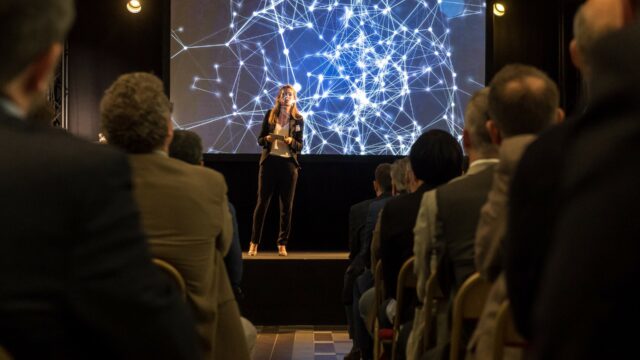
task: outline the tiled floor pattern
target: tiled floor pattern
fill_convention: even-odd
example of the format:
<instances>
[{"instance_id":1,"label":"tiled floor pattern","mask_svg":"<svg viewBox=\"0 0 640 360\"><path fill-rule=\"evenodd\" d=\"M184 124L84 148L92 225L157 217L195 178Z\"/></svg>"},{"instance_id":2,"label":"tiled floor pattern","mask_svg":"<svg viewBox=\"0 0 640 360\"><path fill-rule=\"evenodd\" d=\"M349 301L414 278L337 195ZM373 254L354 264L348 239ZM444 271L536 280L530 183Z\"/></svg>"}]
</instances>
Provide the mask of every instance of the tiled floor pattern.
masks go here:
<instances>
[{"instance_id":1,"label":"tiled floor pattern","mask_svg":"<svg viewBox=\"0 0 640 360\"><path fill-rule=\"evenodd\" d=\"M345 328L309 326L301 326L291 327L282 326L278 327L258 327L259 333L252 357L253 360L342 360L352 347L352 343Z\"/></svg>"}]
</instances>

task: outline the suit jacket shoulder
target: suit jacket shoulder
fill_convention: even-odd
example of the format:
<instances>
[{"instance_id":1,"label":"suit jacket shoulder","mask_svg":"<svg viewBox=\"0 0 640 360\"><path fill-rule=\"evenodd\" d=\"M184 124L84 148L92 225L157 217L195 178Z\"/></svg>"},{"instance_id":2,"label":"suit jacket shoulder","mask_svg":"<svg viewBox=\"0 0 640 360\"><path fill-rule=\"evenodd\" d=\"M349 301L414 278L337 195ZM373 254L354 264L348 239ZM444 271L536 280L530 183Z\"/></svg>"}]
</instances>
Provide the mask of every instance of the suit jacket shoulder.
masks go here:
<instances>
[{"instance_id":1,"label":"suit jacket shoulder","mask_svg":"<svg viewBox=\"0 0 640 360\"><path fill-rule=\"evenodd\" d=\"M155 357L195 358L198 353L192 324L183 303L176 292L151 263L139 222L138 211L131 194L131 172L125 155L109 146L89 143L62 132L15 122L9 123L0 118L0 165L4 174L0 178L0 223L5 241L0 242L0 278L3 295L0 301L0 337L14 357L34 358L51 357L87 358L95 354L95 348L101 348L103 356L140 358ZM126 328L132 336L119 333L116 329ZM14 310L4 312L8 305Z\"/></svg>"},{"instance_id":2,"label":"suit jacket shoulder","mask_svg":"<svg viewBox=\"0 0 640 360\"><path fill-rule=\"evenodd\" d=\"M438 278L443 291L448 294L451 290L457 290L467 277L475 271L474 256L474 240L481 208L487 200L487 196L492 184L495 164L478 173L466 176L459 180L440 187L436 192L437 210L436 218L438 225L436 233L436 243L439 255L438 268Z\"/></svg>"}]
</instances>

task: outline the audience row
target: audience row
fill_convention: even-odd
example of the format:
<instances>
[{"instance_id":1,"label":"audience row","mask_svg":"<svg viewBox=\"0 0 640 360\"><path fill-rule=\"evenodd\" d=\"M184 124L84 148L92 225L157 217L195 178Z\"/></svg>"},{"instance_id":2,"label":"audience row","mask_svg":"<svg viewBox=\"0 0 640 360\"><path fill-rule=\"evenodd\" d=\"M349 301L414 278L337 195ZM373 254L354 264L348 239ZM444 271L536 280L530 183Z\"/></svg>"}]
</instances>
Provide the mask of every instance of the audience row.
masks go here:
<instances>
[{"instance_id":1,"label":"audience row","mask_svg":"<svg viewBox=\"0 0 640 360\"><path fill-rule=\"evenodd\" d=\"M571 54L584 79L587 92L586 109L565 121L557 85L542 71L526 65L508 65L496 74L487 88L475 93L466 110L462 144L471 164L462 176L461 151L453 138L436 130L424 133L411 147L407 172L409 194L401 195L392 190L398 182L390 178L387 163L377 167L375 179L377 197L352 206L350 216L351 263L345 275L344 301L354 346L347 359L370 359L379 355L379 343L388 339L395 345L386 349L396 359L439 359L466 353L468 359L493 359L498 338L498 316L502 308L510 309L521 343L503 353L506 358L612 358L631 350L631 334L622 330L622 323L634 320L631 284L637 270L636 223L628 217L638 214L634 167L638 144L638 92L634 91L640 71L634 63L639 54L631 44L638 41L638 23L634 21L638 1L621 0L588 0L576 14ZM476 321L464 323L458 349L452 349L452 318L456 318L456 299L466 295L458 292L468 280L486 290L471 300L483 308ZM398 278L403 265L414 272L415 278L408 287L406 273ZM381 271L381 281L375 281L376 269ZM396 304L403 297L401 310Z\"/></svg>"}]
</instances>

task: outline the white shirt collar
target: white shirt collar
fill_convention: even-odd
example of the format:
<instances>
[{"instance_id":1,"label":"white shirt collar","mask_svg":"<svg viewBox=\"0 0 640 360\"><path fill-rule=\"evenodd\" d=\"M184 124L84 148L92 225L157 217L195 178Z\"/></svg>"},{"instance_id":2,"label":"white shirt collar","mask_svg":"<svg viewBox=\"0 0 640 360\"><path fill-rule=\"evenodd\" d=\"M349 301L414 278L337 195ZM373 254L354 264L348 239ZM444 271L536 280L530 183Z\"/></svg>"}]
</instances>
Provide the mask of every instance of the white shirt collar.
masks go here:
<instances>
[{"instance_id":1,"label":"white shirt collar","mask_svg":"<svg viewBox=\"0 0 640 360\"><path fill-rule=\"evenodd\" d=\"M474 166L496 164L500 161L496 158L493 158L489 159L480 159L475 161L470 164L469 168L476 167Z\"/></svg>"},{"instance_id":2,"label":"white shirt collar","mask_svg":"<svg viewBox=\"0 0 640 360\"><path fill-rule=\"evenodd\" d=\"M11 116L21 119L25 119L27 114L23 111L13 102L7 98L0 96L0 108L4 110L5 112Z\"/></svg>"}]
</instances>

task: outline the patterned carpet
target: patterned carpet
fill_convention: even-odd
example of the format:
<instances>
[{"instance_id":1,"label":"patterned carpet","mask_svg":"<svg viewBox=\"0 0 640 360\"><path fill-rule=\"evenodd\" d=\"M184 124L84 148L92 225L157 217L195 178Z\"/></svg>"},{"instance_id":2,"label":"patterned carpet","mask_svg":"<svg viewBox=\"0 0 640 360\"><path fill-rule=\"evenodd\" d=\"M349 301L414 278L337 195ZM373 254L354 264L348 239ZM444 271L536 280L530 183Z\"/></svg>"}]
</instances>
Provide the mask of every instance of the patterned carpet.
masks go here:
<instances>
[{"instance_id":1,"label":"patterned carpet","mask_svg":"<svg viewBox=\"0 0 640 360\"><path fill-rule=\"evenodd\" d=\"M257 340L252 359L255 360L342 360L352 347L352 343L345 328L328 327L318 326L292 326L266 327L258 327L259 334Z\"/></svg>"}]
</instances>

